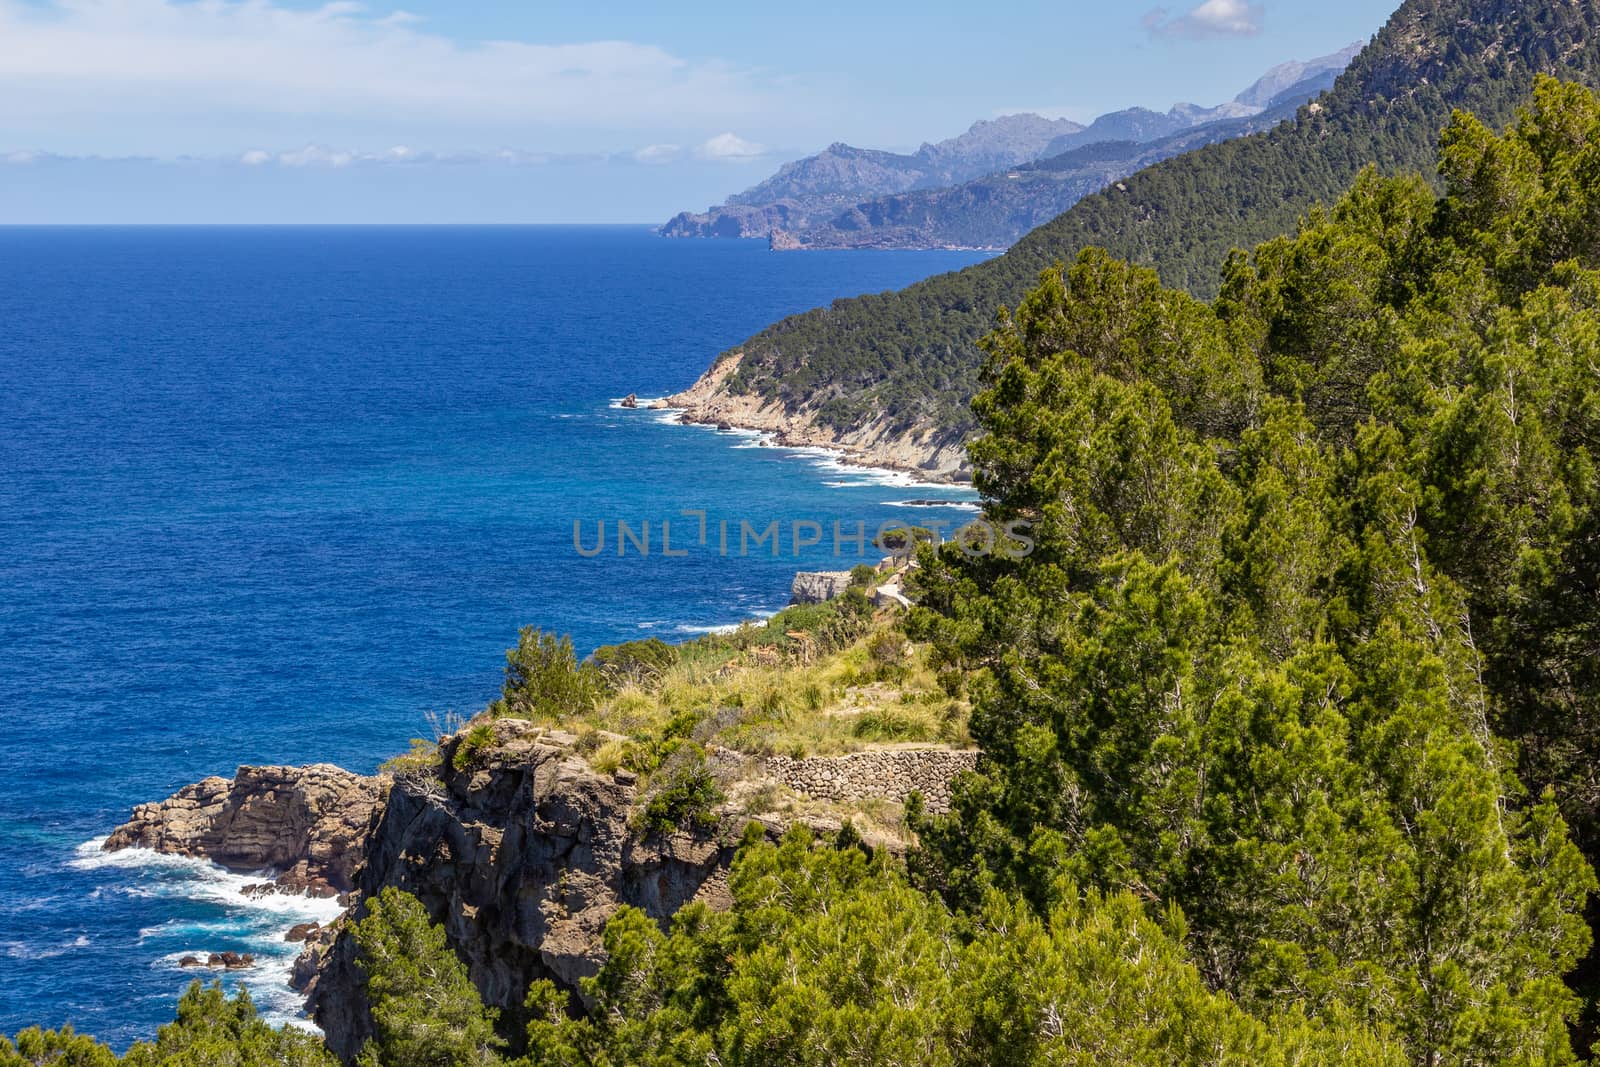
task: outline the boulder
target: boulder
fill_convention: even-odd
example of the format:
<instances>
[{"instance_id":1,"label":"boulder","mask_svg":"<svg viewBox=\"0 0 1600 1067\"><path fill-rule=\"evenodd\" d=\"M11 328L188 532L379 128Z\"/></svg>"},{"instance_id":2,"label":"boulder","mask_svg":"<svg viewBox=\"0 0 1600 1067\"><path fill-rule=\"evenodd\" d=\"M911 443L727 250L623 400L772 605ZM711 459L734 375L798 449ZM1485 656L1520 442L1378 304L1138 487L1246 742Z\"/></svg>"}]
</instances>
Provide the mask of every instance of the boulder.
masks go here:
<instances>
[{"instance_id":1,"label":"boulder","mask_svg":"<svg viewBox=\"0 0 1600 1067\"><path fill-rule=\"evenodd\" d=\"M851 577L850 571L819 571L815 572L800 572L795 575L791 587L791 605L822 603L840 596L849 588Z\"/></svg>"},{"instance_id":2,"label":"boulder","mask_svg":"<svg viewBox=\"0 0 1600 1067\"><path fill-rule=\"evenodd\" d=\"M620 403L621 407L629 409L635 409L639 407L637 395L630 392Z\"/></svg>"},{"instance_id":3,"label":"boulder","mask_svg":"<svg viewBox=\"0 0 1600 1067\"><path fill-rule=\"evenodd\" d=\"M207 957L206 966L213 968L221 968L229 970L247 969L253 967L255 962L253 954L242 954L231 950L219 953L212 953Z\"/></svg>"},{"instance_id":4,"label":"boulder","mask_svg":"<svg viewBox=\"0 0 1600 1067\"><path fill-rule=\"evenodd\" d=\"M316 922L308 922L294 925L285 933L284 940L291 943L304 942L313 937L320 931L320 924Z\"/></svg>"}]
</instances>

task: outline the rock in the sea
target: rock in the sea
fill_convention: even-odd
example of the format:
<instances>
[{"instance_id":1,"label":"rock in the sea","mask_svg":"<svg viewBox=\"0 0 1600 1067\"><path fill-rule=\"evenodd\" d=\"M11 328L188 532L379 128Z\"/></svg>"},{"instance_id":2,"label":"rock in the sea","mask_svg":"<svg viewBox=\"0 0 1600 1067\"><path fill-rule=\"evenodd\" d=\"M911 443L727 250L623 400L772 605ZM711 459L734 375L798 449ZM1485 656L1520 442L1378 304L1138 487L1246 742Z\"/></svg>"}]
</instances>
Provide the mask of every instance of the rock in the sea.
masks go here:
<instances>
[{"instance_id":1,"label":"rock in the sea","mask_svg":"<svg viewBox=\"0 0 1600 1067\"><path fill-rule=\"evenodd\" d=\"M253 954L241 954L232 950L219 953L213 953L208 956L206 966L213 968L221 968L230 970L247 969L254 966L255 960Z\"/></svg>"},{"instance_id":2,"label":"rock in the sea","mask_svg":"<svg viewBox=\"0 0 1600 1067\"><path fill-rule=\"evenodd\" d=\"M636 394L630 393L619 403L622 408L635 409L639 406Z\"/></svg>"},{"instance_id":3,"label":"rock in the sea","mask_svg":"<svg viewBox=\"0 0 1600 1067\"><path fill-rule=\"evenodd\" d=\"M653 400L647 405L647 409L652 410L663 410L669 407L668 402L664 399L657 399Z\"/></svg>"},{"instance_id":4,"label":"rock in the sea","mask_svg":"<svg viewBox=\"0 0 1600 1067\"><path fill-rule=\"evenodd\" d=\"M284 941L293 943L306 941L319 933L321 928L318 922L308 922L294 925L285 933Z\"/></svg>"},{"instance_id":5,"label":"rock in the sea","mask_svg":"<svg viewBox=\"0 0 1600 1067\"><path fill-rule=\"evenodd\" d=\"M720 431L731 431L735 428L731 423L725 420L717 421L716 429Z\"/></svg>"},{"instance_id":6,"label":"rock in the sea","mask_svg":"<svg viewBox=\"0 0 1600 1067\"><path fill-rule=\"evenodd\" d=\"M197 957L193 955L185 955L179 960L178 965L181 968L193 968L202 966L202 961Z\"/></svg>"},{"instance_id":7,"label":"rock in the sea","mask_svg":"<svg viewBox=\"0 0 1600 1067\"><path fill-rule=\"evenodd\" d=\"M851 576L850 571L820 571L816 572L800 572L795 575L791 587L791 605L822 603L842 595L849 587Z\"/></svg>"},{"instance_id":8,"label":"rock in the sea","mask_svg":"<svg viewBox=\"0 0 1600 1067\"><path fill-rule=\"evenodd\" d=\"M280 870L277 889L331 896L352 887L355 868L362 862L367 830L383 800L388 779L359 776L327 763L303 767L241 766L232 780L213 776L181 790L166 800L137 806L131 819L106 838L105 851L142 847L169 854L203 857L236 870Z\"/></svg>"}]
</instances>

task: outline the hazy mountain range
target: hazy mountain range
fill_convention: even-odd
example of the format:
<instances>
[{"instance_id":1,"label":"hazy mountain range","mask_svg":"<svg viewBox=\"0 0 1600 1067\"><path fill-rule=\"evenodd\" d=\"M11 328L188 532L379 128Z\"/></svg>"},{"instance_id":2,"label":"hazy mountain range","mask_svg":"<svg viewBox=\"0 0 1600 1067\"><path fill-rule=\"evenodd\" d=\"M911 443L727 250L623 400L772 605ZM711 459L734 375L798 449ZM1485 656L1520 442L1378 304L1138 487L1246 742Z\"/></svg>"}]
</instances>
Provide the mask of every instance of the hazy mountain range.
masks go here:
<instances>
[{"instance_id":1,"label":"hazy mountain range","mask_svg":"<svg viewBox=\"0 0 1600 1067\"><path fill-rule=\"evenodd\" d=\"M666 237L770 238L775 248L931 247L1004 247L1088 194L1151 163L1201 145L1257 131L1292 114L1294 108L1327 88L1361 47L1358 43L1326 57L1277 65L1228 102L1212 108L1180 102L1165 113L1134 107L1099 116L1090 125L1020 113L976 122L962 134L905 154L835 143L820 153L784 164L775 175L703 213L681 212L659 230Z\"/></svg>"}]
</instances>

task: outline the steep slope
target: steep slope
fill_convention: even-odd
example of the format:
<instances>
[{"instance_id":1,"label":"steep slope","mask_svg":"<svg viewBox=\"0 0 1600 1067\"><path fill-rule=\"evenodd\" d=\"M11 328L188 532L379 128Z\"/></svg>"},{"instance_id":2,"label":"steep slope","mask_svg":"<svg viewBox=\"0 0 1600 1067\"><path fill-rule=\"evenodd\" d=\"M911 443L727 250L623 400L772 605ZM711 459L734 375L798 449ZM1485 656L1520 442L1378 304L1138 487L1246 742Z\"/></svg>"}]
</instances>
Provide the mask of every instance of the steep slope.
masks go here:
<instances>
[{"instance_id":1,"label":"steep slope","mask_svg":"<svg viewBox=\"0 0 1600 1067\"><path fill-rule=\"evenodd\" d=\"M965 133L906 155L836 143L818 154L784 164L776 174L703 213L682 212L659 229L664 237L760 238L779 230L780 247L923 247L945 245L1004 247L1037 222L1020 223L1014 211L1002 228L965 224L952 214L949 221L968 235L960 239L932 236L920 241L913 229L871 241L829 240L825 234L833 217L859 209L863 219L872 213L871 200L918 192L933 194L987 177L998 179L1013 168L1104 142L1156 143L1198 128L1255 117L1293 97L1308 97L1325 88L1361 46L1353 45L1332 55L1280 64L1228 102L1209 108L1181 102L1164 113L1137 106L1102 115L1086 127L1066 119L1047 119L1034 114L1016 114L974 123ZM1124 161L1113 173L1123 175L1164 156L1123 150ZM1083 188L1051 212L1052 216L1108 180L1104 174L1098 184L1072 183ZM944 203L951 212L959 211L966 200L959 192ZM1234 137L1253 128L1231 127L1214 132ZM813 230L817 233L794 244L786 235Z\"/></svg>"},{"instance_id":2,"label":"steep slope","mask_svg":"<svg viewBox=\"0 0 1600 1067\"><path fill-rule=\"evenodd\" d=\"M1436 135L1455 107L1472 111L1494 126L1504 124L1529 94L1534 74L1544 72L1593 85L1600 81L1600 3L1595 0L1407 0L1326 94L1271 131L1210 146L1157 164L1082 201L996 259L892 293L865 296L785 319L721 356L708 376L679 398L691 419L713 409L760 411L767 425L778 422L789 440L864 442L860 458L873 461L882 447L934 440L940 447L908 460L931 476L952 475L951 444L971 429L966 409L982 359L975 342L992 324L998 307L1018 299L1042 269L1093 244L1158 270L1166 283L1209 297L1227 252L1290 231L1306 208L1335 196L1369 162L1386 172L1433 172Z\"/></svg>"},{"instance_id":3,"label":"steep slope","mask_svg":"<svg viewBox=\"0 0 1600 1067\"><path fill-rule=\"evenodd\" d=\"M771 245L776 250L867 248L1006 248L1035 228L1061 214L1084 197L1152 164L1203 146L1271 128L1294 114L1296 108L1327 88L1325 76L1317 75L1283 92L1266 111L1240 118L1214 120L1150 141L1131 139L1093 141L1044 159L945 188L913 191L862 202L824 222L793 233L776 222Z\"/></svg>"}]
</instances>

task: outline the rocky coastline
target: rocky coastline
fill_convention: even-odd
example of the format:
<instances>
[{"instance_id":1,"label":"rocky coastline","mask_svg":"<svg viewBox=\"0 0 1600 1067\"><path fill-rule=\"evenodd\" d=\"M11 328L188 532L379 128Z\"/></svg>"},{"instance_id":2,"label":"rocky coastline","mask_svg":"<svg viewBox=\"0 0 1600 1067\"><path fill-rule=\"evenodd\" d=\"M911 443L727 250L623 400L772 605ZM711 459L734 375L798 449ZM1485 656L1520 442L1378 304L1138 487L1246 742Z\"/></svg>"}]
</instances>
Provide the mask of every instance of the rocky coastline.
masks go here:
<instances>
[{"instance_id":1,"label":"rocky coastline","mask_svg":"<svg viewBox=\"0 0 1600 1067\"><path fill-rule=\"evenodd\" d=\"M637 776L626 770L605 773L590 766L575 735L511 718L492 722L493 740L456 759L465 734L443 740L436 766L364 777L327 764L239 768L233 778L209 777L158 803L143 804L104 841L103 849L146 848L169 854L205 858L232 869L271 872L246 892L337 893L346 911L330 924L301 923L286 931L285 940L303 944L291 979L332 1050L350 1060L373 1030L349 925L363 916L365 900L391 885L415 895L442 926L487 1004L500 1009L510 1032L520 1032L524 990L535 979L550 978L580 1006L579 983L603 964L602 930L616 909L630 904L663 921L690 900L726 905L726 876L744 827L754 820L775 837L798 822L824 833L837 830L851 804L901 801L917 790L935 811L947 806L954 775L975 765L976 752L904 745L839 757L753 757L726 750L713 751L714 766L727 796L714 827L662 834L643 831L636 816L643 800ZM234 970L251 966L246 957L212 954L183 961L187 967ZM752 800L776 791L802 799L801 807L778 815ZM895 850L904 847L899 837L868 831L869 842Z\"/></svg>"},{"instance_id":2,"label":"rocky coastline","mask_svg":"<svg viewBox=\"0 0 1600 1067\"><path fill-rule=\"evenodd\" d=\"M665 407L679 411L680 422L759 432L769 435L773 443L784 447L823 448L836 455L840 462L854 466L900 472L930 484L961 484L971 481L971 469L965 446L967 441L961 434L933 429L907 434L875 422L851 431L839 431L822 423L811 408L790 409L775 401L769 402L753 394L734 394L727 386L728 379L739 367L743 354L736 352L719 360L688 389L666 398Z\"/></svg>"}]
</instances>

